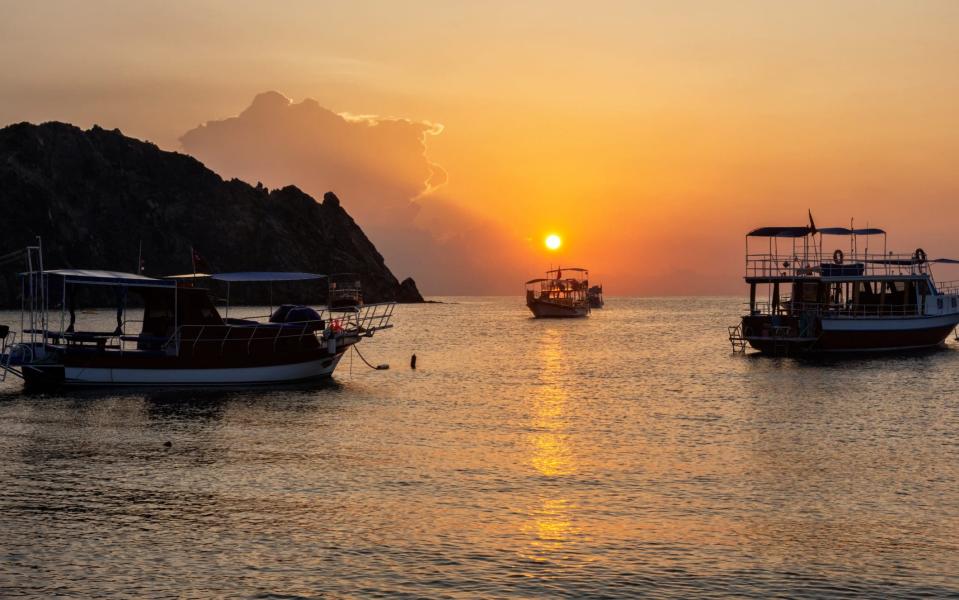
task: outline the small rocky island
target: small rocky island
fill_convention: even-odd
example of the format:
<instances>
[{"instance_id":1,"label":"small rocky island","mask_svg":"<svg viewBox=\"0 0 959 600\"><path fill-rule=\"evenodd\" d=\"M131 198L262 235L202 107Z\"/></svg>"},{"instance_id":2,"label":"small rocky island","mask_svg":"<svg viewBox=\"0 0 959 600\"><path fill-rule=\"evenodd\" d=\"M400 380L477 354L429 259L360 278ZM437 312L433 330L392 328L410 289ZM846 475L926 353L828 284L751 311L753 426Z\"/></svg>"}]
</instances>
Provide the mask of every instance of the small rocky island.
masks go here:
<instances>
[{"instance_id":1,"label":"small rocky island","mask_svg":"<svg viewBox=\"0 0 959 600\"><path fill-rule=\"evenodd\" d=\"M330 191L320 203L293 186L271 190L235 179L226 181L189 155L160 150L157 146L97 127L86 131L65 123L20 123L0 129L0 255L23 248L42 235L46 268L91 268L134 272L141 247L147 275L156 276L190 272L192 247L218 272L264 270L359 274L367 301L423 302L412 278L399 282L372 243ZM0 275L0 306L19 305L15 274L18 265Z\"/></svg>"}]
</instances>

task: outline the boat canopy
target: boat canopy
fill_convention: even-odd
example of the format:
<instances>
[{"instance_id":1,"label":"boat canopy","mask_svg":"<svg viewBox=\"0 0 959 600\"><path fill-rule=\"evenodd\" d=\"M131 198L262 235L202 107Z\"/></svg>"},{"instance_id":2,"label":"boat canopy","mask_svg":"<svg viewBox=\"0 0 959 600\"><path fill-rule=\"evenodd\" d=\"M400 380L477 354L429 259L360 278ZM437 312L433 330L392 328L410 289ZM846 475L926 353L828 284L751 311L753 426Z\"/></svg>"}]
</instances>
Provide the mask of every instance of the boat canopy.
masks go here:
<instances>
[{"instance_id":1,"label":"boat canopy","mask_svg":"<svg viewBox=\"0 0 959 600\"><path fill-rule=\"evenodd\" d=\"M176 281L153 278L137 274L113 271L74 269L43 270L43 275L63 277L67 283L81 283L95 285L127 286L134 287L175 287ZM21 273L20 276L29 276L29 273Z\"/></svg>"},{"instance_id":2,"label":"boat canopy","mask_svg":"<svg viewBox=\"0 0 959 600\"><path fill-rule=\"evenodd\" d=\"M925 263L956 264L959 264L959 260L947 258L929 259L920 259L915 257L904 259L897 259L893 258L887 259L868 259L861 261L870 264L890 265L895 266L906 266Z\"/></svg>"},{"instance_id":3,"label":"boat canopy","mask_svg":"<svg viewBox=\"0 0 959 600\"><path fill-rule=\"evenodd\" d=\"M589 270L584 268L570 267L562 267L548 271L549 273L561 271L587 272Z\"/></svg>"},{"instance_id":4,"label":"boat canopy","mask_svg":"<svg viewBox=\"0 0 959 600\"><path fill-rule=\"evenodd\" d=\"M547 281L552 281L551 279L539 278L535 278L537 279L533 279L526 282L526 285L542 282Z\"/></svg>"},{"instance_id":5,"label":"boat canopy","mask_svg":"<svg viewBox=\"0 0 959 600\"><path fill-rule=\"evenodd\" d=\"M793 238L798 238L805 237L811 233L811 228L804 226L800 227L762 227L751 231L747 233L747 237L770 237Z\"/></svg>"},{"instance_id":6,"label":"boat canopy","mask_svg":"<svg viewBox=\"0 0 959 600\"><path fill-rule=\"evenodd\" d=\"M807 226L801 226L797 227L763 227L751 231L746 235L749 237L767 237L790 238L799 238L814 234L843 236L856 235L885 235L886 231L876 228L869 228L851 229L843 227L834 227L813 229Z\"/></svg>"},{"instance_id":7,"label":"boat canopy","mask_svg":"<svg viewBox=\"0 0 959 600\"><path fill-rule=\"evenodd\" d=\"M301 272L236 272L234 273L221 273L211 275L212 279L227 282L264 282L287 281L301 281L323 279L327 275Z\"/></svg>"},{"instance_id":8,"label":"boat canopy","mask_svg":"<svg viewBox=\"0 0 959 600\"><path fill-rule=\"evenodd\" d=\"M851 229L843 227L819 228L813 233L818 233L824 235L839 235L843 236L854 235L883 235L887 234L884 230L876 228L869 228Z\"/></svg>"},{"instance_id":9,"label":"boat canopy","mask_svg":"<svg viewBox=\"0 0 959 600\"><path fill-rule=\"evenodd\" d=\"M212 274L206 273L189 273L185 274L170 275L166 276L165 275L164 279L175 279L179 280L188 279L192 279L207 278L212 277Z\"/></svg>"}]
</instances>

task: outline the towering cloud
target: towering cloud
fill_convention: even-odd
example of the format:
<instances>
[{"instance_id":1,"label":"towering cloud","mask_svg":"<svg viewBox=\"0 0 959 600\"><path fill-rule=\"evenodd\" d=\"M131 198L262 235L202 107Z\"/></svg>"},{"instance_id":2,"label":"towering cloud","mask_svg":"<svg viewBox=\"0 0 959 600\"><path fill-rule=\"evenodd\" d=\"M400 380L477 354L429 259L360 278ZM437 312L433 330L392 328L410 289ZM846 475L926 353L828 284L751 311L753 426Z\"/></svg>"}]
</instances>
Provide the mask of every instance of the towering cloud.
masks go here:
<instances>
[{"instance_id":1,"label":"towering cloud","mask_svg":"<svg viewBox=\"0 0 959 600\"><path fill-rule=\"evenodd\" d=\"M335 191L345 206L381 250L390 266L401 276L413 275L427 293L483 292L485 279L493 269L476 259L477 251L466 246L477 237L501 241L502 235L434 193L446 182L447 173L427 156L427 139L442 132L442 125L404 119L334 113L310 98L296 104L276 91L258 94L249 108L236 117L207 122L181 136L182 148L222 175L276 187L294 184L318 198L327 190Z\"/></svg>"},{"instance_id":2,"label":"towering cloud","mask_svg":"<svg viewBox=\"0 0 959 600\"><path fill-rule=\"evenodd\" d=\"M250 107L236 117L206 123L186 133L181 139L184 149L224 176L258 179L270 188L293 183L313 194L320 190L335 190L356 219L366 226L396 225L413 222L417 211L415 198L445 183L446 173L426 157L426 136L439 134L443 127L429 123L381 117L356 117L334 113L310 99L295 104L278 92L266 92L257 96Z\"/></svg>"}]
</instances>

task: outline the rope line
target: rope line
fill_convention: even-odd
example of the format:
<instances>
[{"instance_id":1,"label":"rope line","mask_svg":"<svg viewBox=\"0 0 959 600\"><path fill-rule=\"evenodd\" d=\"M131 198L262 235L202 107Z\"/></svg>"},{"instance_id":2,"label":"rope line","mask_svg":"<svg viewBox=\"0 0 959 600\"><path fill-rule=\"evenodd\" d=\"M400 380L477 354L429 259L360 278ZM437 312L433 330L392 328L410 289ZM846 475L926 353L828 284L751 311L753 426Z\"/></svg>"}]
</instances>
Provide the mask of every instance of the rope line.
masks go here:
<instances>
[{"instance_id":1,"label":"rope line","mask_svg":"<svg viewBox=\"0 0 959 600\"><path fill-rule=\"evenodd\" d=\"M358 349L355 344L352 347L352 348L362 361L370 368L374 370L385 370L389 368L389 365L385 364L375 366L366 360L363 356Z\"/></svg>"}]
</instances>

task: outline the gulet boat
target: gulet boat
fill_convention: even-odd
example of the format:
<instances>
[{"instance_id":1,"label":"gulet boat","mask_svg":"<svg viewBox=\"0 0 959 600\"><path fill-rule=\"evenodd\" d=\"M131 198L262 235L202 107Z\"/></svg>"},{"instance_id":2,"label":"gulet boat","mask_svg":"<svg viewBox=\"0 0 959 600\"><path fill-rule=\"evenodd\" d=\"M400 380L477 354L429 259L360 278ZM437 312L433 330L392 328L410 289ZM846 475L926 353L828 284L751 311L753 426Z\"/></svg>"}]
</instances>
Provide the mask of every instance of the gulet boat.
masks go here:
<instances>
[{"instance_id":1,"label":"gulet boat","mask_svg":"<svg viewBox=\"0 0 959 600\"><path fill-rule=\"evenodd\" d=\"M959 323L959 282L940 282L933 277L932 264L958 264L954 259L930 259L921 247L910 254L896 254L886 251L886 231L874 228L855 229L842 227L816 228L810 217L810 225L797 227L762 227L747 233L745 282L750 286L748 310L738 325L730 327L729 337L734 349L744 350L747 344L763 353L778 354L889 351L934 347L941 344ZM838 238L848 240L848 249L824 250L825 241ZM877 237L882 237L882 253L870 251L869 243ZM759 252L750 251L750 241L765 240L765 248Z\"/></svg>"},{"instance_id":2,"label":"gulet boat","mask_svg":"<svg viewBox=\"0 0 959 600\"><path fill-rule=\"evenodd\" d=\"M604 304L603 289L603 285L594 285L588 288L588 298L591 308L603 308Z\"/></svg>"},{"instance_id":3,"label":"gulet boat","mask_svg":"<svg viewBox=\"0 0 959 600\"><path fill-rule=\"evenodd\" d=\"M320 280L326 276L312 273L250 272L159 278L124 272L71 269L43 270L41 245L26 249L28 270L21 275L23 305L19 333L0 326L0 379L9 374L25 379L26 385L47 387L126 385L199 386L273 384L330 377L346 351L378 331L389 328L395 303L338 306L334 309L288 304L269 308L266 315L230 316L229 289L234 285ZM111 291L116 299L116 327L107 331L84 328L77 321L76 299L81 288ZM227 289L225 314L221 315L210 291L199 284L205 280L224 282Z\"/></svg>"},{"instance_id":4,"label":"gulet boat","mask_svg":"<svg viewBox=\"0 0 959 600\"><path fill-rule=\"evenodd\" d=\"M546 277L534 279L526 282L526 304L536 318L571 318L588 316L590 312L588 270L581 268L559 268L546 272Z\"/></svg>"}]
</instances>

